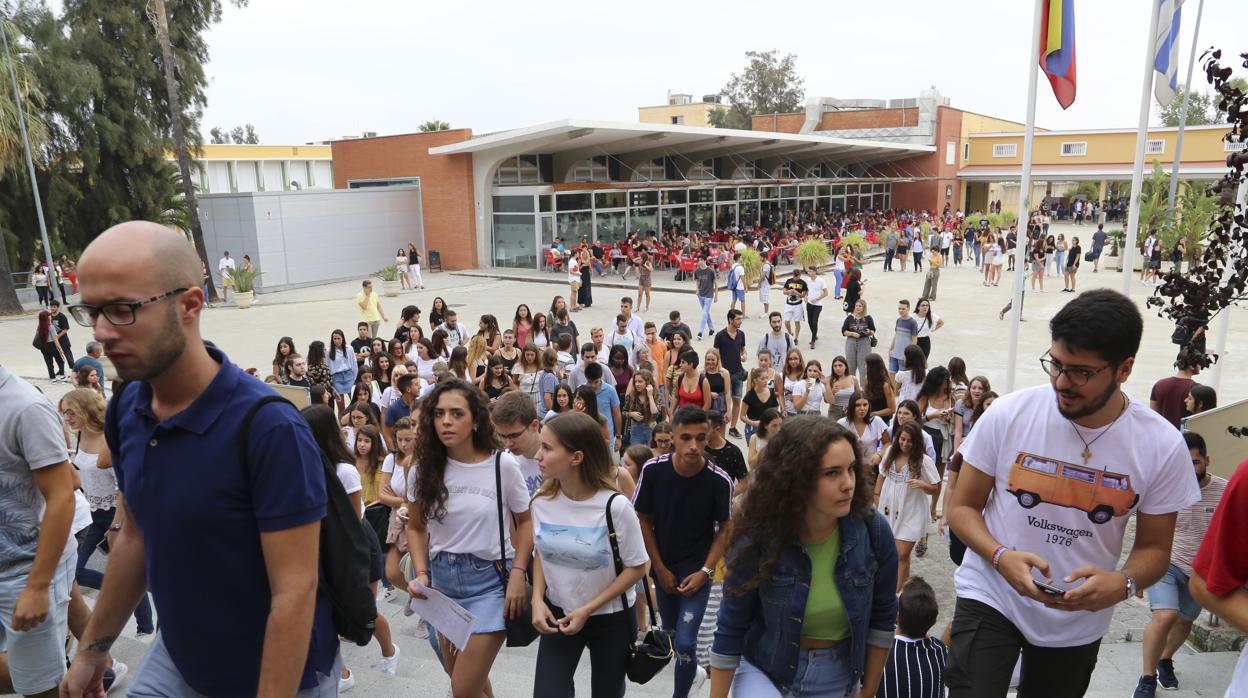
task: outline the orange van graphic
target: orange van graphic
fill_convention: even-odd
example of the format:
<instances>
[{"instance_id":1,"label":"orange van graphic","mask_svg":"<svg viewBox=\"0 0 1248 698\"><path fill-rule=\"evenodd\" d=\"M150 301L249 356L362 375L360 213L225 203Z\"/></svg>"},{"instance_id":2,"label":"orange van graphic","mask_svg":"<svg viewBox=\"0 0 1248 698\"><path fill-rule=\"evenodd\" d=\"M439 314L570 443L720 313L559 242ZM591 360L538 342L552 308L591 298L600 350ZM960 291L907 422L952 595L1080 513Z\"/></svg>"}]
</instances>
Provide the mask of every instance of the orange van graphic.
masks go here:
<instances>
[{"instance_id":1,"label":"orange van graphic","mask_svg":"<svg viewBox=\"0 0 1248 698\"><path fill-rule=\"evenodd\" d=\"M1078 509L1085 512L1093 523L1104 524L1116 516L1126 516L1138 501L1139 497L1132 488L1128 475L1090 468L1027 453L1020 452L1012 466L1008 480L1008 491L1017 497L1019 504L1026 509L1033 508L1042 502Z\"/></svg>"}]
</instances>

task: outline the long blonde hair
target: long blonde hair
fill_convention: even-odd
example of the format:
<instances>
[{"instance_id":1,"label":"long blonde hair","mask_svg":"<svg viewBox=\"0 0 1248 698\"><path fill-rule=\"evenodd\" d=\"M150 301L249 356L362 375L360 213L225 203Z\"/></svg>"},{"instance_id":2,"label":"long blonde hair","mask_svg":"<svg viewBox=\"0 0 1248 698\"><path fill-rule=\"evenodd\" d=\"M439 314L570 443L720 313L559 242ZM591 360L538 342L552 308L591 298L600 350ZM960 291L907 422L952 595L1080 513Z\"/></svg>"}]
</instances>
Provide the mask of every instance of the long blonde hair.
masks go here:
<instances>
[{"instance_id":1,"label":"long blonde hair","mask_svg":"<svg viewBox=\"0 0 1248 698\"><path fill-rule=\"evenodd\" d=\"M475 335L469 341L467 347L467 365L470 371L474 371L478 362L489 353L487 341L485 337L481 335ZM472 375L469 375L469 380L476 377Z\"/></svg>"},{"instance_id":2,"label":"long blonde hair","mask_svg":"<svg viewBox=\"0 0 1248 698\"><path fill-rule=\"evenodd\" d=\"M552 419L543 426L543 432L550 432L565 450L572 452L581 451L583 458L579 468L582 483L599 490L618 491L611 455L603 435L603 429L599 422L585 413L569 410ZM548 478L534 496L553 498L561 491L559 480Z\"/></svg>"},{"instance_id":3,"label":"long blonde hair","mask_svg":"<svg viewBox=\"0 0 1248 698\"><path fill-rule=\"evenodd\" d=\"M89 388L77 388L65 394L57 405L63 409L67 402L83 420L85 431L96 433L103 433L106 404L104 400L98 392Z\"/></svg>"}]
</instances>

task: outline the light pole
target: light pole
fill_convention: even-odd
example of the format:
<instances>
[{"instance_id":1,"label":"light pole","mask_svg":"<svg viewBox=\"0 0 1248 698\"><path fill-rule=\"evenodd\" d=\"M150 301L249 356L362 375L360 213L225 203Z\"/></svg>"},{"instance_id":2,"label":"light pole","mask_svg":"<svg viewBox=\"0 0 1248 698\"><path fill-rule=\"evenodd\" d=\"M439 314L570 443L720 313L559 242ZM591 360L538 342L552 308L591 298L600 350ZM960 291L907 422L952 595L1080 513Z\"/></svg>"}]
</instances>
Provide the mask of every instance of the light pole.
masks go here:
<instances>
[{"instance_id":1,"label":"light pole","mask_svg":"<svg viewBox=\"0 0 1248 698\"><path fill-rule=\"evenodd\" d=\"M21 94L18 88L16 74L7 36L9 23L6 18L0 18L0 39L2 39L12 85L16 112L33 194L37 217L48 266L48 273L56 277L56 267L48 235L28 137ZM49 283L49 291L56 287ZM61 279L57 278L58 284Z\"/></svg>"}]
</instances>

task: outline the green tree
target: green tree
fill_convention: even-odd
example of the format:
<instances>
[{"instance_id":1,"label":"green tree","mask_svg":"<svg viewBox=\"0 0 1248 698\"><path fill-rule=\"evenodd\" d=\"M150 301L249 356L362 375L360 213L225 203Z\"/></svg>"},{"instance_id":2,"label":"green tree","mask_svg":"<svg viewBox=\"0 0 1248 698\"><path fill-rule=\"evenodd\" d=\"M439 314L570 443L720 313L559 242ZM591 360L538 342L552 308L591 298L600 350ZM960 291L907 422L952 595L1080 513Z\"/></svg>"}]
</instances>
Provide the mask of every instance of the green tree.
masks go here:
<instances>
[{"instance_id":1,"label":"green tree","mask_svg":"<svg viewBox=\"0 0 1248 698\"><path fill-rule=\"evenodd\" d=\"M448 122L440 120L430 120L419 126L419 130L422 132L431 132L449 130L450 126Z\"/></svg>"},{"instance_id":2,"label":"green tree","mask_svg":"<svg viewBox=\"0 0 1248 698\"><path fill-rule=\"evenodd\" d=\"M27 172L21 165L24 156L17 117L17 103L14 98L7 57L0 54L0 118L0 180L7 189L15 185L27 193L24 206L33 209ZM31 65L38 59L20 39L19 31L14 24L6 20L0 20L0 29L8 35L13 61L13 65L32 149L37 153L48 139L48 129L43 117L43 93L31 70ZM22 308L14 287L12 271L24 268L19 262L20 237L7 225L0 225L0 314L21 312Z\"/></svg>"},{"instance_id":3,"label":"green tree","mask_svg":"<svg viewBox=\"0 0 1248 698\"><path fill-rule=\"evenodd\" d=\"M1216 114L1214 108L1212 95L1206 92L1192 91L1189 100L1187 119L1187 126L1205 125L1215 123ZM1180 114L1182 102L1186 89L1185 85L1177 85L1175 96L1169 105L1156 105L1157 117L1163 127L1177 127L1180 122Z\"/></svg>"},{"instance_id":4,"label":"green tree","mask_svg":"<svg viewBox=\"0 0 1248 698\"><path fill-rule=\"evenodd\" d=\"M209 131L210 137L210 144L217 145L232 144L260 144L260 139L254 125L249 123L242 126L237 126L227 131L219 127L214 127Z\"/></svg>"},{"instance_id":5,"label":"green tree","mask_svg":"<svg viewBox=\"0 0 1248 698\"><path fill-rule=\"evenodd\" d=\"M710 115L710 125L721 128L752 129L751 117L757 114L790 113L798 110L804 103L804 81L796 72L796 56L790 53L778 58L776 50L762 52L746 51L747 64L741 74L733 73L721 92L728 100L729 108L712 111Z\"/></svg>"}]
</instances>

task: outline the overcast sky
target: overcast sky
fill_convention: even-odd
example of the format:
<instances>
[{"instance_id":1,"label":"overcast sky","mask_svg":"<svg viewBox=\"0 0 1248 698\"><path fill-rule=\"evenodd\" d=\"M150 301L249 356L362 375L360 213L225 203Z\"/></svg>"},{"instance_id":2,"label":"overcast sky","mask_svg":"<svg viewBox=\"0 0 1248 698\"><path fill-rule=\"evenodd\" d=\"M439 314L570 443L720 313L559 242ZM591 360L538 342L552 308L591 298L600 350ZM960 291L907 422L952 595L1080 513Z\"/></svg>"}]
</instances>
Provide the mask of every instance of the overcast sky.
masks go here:
<instances>
[{"instance_id":1,"label":"overcast sky","mask_svg":"<svg viewBox=\"0 0 1248 698\"><path fill-rule=\"evenodd\" d=\"M1021 121L1025 115L1032 3L1025 0L891 0L871 2L804 2L773 5L732 0L709 3L639 0L617 3L534 0L527 2L417 2L394 0L252 0L243 10L227 4L224 20L211 30L208 99L203 128L254 123L264 143L295 144L372 131L384 134L411 132L429 118L483 133L568 118L637 122L637 107L664 104L667 90L703 95L718 92L733 71L741 71L747 49L795 53L808 97L901 98L935 85L954 107ZM1036 124L1050 128L1136 127L1148 21L1149 0L1076 0L1078 95L1070 110L1061 110L1041 73ZM1227 57L1248 50L1248 1L1208 0L1198 46L1219 46ZM1184 4L1179 81L1184 79L1198 0ZM1206 86L1199 65L1193 82Z\"/></svg>"}]
</instances>

